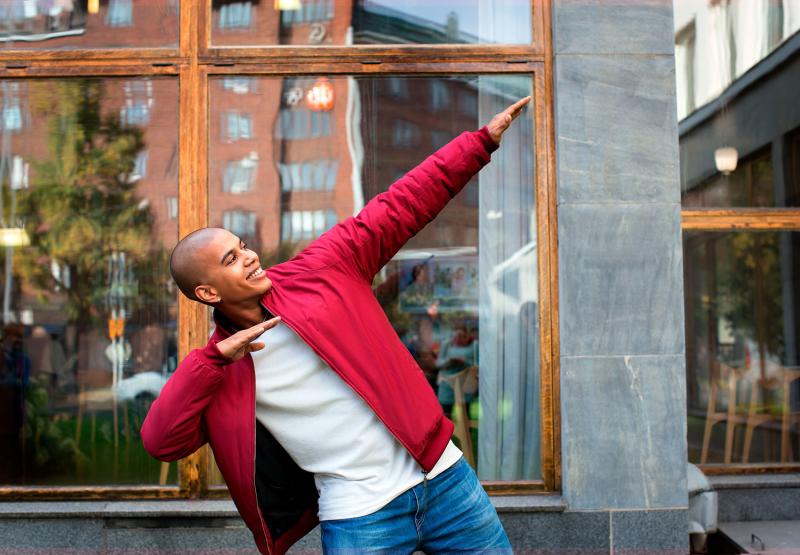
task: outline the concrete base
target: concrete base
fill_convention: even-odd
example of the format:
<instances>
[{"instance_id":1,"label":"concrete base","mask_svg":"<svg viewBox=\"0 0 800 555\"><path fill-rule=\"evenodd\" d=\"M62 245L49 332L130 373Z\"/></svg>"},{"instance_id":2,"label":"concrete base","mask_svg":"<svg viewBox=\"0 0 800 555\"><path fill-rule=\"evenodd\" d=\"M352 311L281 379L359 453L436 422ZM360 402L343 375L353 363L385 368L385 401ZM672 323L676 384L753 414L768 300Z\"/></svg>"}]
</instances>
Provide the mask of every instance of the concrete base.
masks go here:
<instances>
[{"instance_id":1,"label":"concrete base","mask_svg":"<svg viewBox=\"0 0 800 555\"><path fill-rule=\"evenodd\" d=\"M0 555L126 555L130 554L155 555L257 555L253 540L230 501L164 501L160 502L39 502L0 503ZM685 509L649 511L565 511L559 496L494 497L493 499L516 553L543 555L645 554L652 555L680 555L688 553L687 514ZM321 553L318 527L291 549L292 554Z\"/></svg>"}]
</instances>

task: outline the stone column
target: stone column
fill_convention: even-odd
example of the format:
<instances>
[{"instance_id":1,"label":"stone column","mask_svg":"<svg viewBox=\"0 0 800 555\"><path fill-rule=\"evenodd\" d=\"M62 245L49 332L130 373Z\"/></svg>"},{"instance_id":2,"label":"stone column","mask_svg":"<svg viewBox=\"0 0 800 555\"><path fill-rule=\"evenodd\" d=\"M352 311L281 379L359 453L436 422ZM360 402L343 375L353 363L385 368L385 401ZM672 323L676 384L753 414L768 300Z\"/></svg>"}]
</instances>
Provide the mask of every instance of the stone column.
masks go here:
<instances>
[{"instance_id":1,"label":"stone column","mask_svg":"<svg viewBox=\"0 0 800 555\"><path fill-rule=\"evenodd\" d=\"M553 22L559 263L563 490L568 510L607 513L610 552L645 549L657 552L687 552L686 417L682 253L672 3L667 0L554 0Z\"/></svg>"}]
</instances>

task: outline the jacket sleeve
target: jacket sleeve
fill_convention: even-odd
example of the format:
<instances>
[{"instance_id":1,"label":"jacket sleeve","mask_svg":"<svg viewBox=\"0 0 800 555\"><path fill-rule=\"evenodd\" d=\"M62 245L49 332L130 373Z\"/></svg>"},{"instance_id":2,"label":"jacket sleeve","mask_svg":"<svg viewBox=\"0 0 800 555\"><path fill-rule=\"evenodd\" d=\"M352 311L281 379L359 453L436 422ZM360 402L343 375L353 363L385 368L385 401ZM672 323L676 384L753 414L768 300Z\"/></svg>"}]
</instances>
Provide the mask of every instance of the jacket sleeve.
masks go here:
<instances>
[{"instance_id":1,"label":"jacket sleeve","mask_svg":"<svg viewBox=\"0 0 800 555\"><path fill-rule=\"evenodd\" d=\"M180 364L149 409L141 428L141 437L145 450L156 459L169 462L178 460L191 454L208 441L203 430L202 418L204 411L223 381L224 373L223 366L231 362L218 351L215 343L209 342L205 348L193 350Z\"/></svg>"},{"instance_id":2,"label":"jacket sleeve","mask_svg":"<svg viewBox=\"0 0 800 555\"><path fill-rule=\"evenodd\" d=\"M356 215L336 225L307 247L297 258L318 267L342 260L350 261L353 269L362 277L370 282L376 273L392 258L403 245L438 215L445 206L490 159L490 155L498 146L491 137L486 126L477 131L463 133L433 154L393 184L387 191L376 196Z\"/></svg>"}]
</instances>

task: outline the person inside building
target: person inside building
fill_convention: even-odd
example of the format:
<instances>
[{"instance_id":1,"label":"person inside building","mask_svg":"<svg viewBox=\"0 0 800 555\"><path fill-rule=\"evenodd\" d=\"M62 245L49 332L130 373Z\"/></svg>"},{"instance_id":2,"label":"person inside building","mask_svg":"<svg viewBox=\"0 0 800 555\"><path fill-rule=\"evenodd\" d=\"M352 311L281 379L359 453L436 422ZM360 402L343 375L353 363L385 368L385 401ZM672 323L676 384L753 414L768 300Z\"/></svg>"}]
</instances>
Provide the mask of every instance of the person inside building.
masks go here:
<instances>
[{"instance_id":1,"label":"person inside building","mask_svg":"<svg viewBox=\"0 0 800 555\"><path fill-rule=\"evenodd\" d=\"M507 129L531 98L527 97L511 105L478 131L462 133L368 203L357 215L334 226L289 261L264 269L257 256L239 237L223 229L203 228L188 235L177 244L169 261L173 278L187 298L214 307L215 331L205 347L188 353L151 406L140 432L145 449L158 460L175 462L209 443L234 502L263 554L281 554L320 522L324 553L396 552L401 553L511 552L509 541L490 500L451 437L453 429L423 373L390 324L371 288L374 276L406 242L428 224L487 162Z\"/></svg>"}]
</instances>

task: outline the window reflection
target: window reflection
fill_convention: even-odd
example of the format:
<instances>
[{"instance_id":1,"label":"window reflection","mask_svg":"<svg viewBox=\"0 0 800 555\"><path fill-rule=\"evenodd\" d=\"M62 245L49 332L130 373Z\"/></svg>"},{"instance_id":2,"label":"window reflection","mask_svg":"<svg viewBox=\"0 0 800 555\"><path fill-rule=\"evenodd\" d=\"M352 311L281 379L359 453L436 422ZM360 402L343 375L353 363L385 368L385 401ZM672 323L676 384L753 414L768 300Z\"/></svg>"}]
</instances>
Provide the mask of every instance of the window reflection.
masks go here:
<instances>
[{"instance_id":1,"label":"window reflection","mask_svg":"<svg viewBox=\"0 0 800 555\"><path fill-rule=\"evenodd\" d=\"M685 258L687 365L690 460L694 462L790 462L800 460L798 448L798 425L800 421L800 368L798 358L797 306L795 296L799 283L800 232L699 232L685 234Z\"/></svg>"},{"instance_id":2,"label":"window reflection","mask_svg":"<svg viewBox=\"0 0 800 555\"><path fill-rule=\"evenodd\" d=\"M285 44L308 45L381 44L415 44L494 43L523 44L531 42L531 0L463 0L451 1L401 0L291 0L232 2L224 0L212 0L215 24L212 30L212 42L218 45L264 45Z\"/></svg>"},{"instance_id":3,"label":"window reflection","mask_svg":"<svg viewBox=\"0 0 800 555\"><path fill-rule=\"evenodd\" d=\"M179 0L149 0L145 2L135 2L131 0L110 0L102 2L98 0L3 0L0 4L0 39L6 48L21 49L58 49L178 46Z\"/></svg>"},{"instance_id":4,"label":"window reflection","mask_svg":"<svg viewBox=\"0 0 800 555\"><path fill-rule=\"evenodd\" d=\"M435 222L416 235L378 275L372 287L393 326L426 375L444 410L457 424L455 439L483 479L536 479L540 477L539 432L538 284L531 120L524 119L510 129L493 161L453 200ZM323 76L307 78L258 78L238 88L230 77L211 80L211 112L224 114L232 110L250 114L258 141L232 141L212 128L209 158L209 223L257 237L247 241L259 251L264 266L285 261L333 225L351 215L440 146L463 131L476 129L513 101L530 93L529 77L500 76L352 78ZM258 168L246 186L238 189L226 186L230 166L237 167L243 159L258 160ZM211 118L211 125L227 126L226 118Z\"/></svg>"},{"instance_id":5,"label":"window reflection","mask_svg":"<svg viewBox=\"0 0 800 555\"><path fill-rule=\"evenodd\" d=\"M794 0L735 0L711 2L704 0L682 0L674 2L676 34L676 71L678 84L677 93L680 120L719 95L722 91L800 29L800 5Z\"/></svg>"},{"instance_id":6,"label":"window reflection","mask_svg":"<svg viewBox=\"0 0 800 555\"><path fill-rule=\"evenodd\" d=\"M167 270L167 255L177 238L177 223L169 212L169 201L177 195L177 82L169 79L50 79L0 82L1 105L18 109L19 117L6 117L0 141L0 256L2 260L2 358L0 378L0 484L165 484L177 481L175 466L161 465L146 454L137 433L147 409L176 365L176 295ZM147 118L130 118L131 91L146 91Z\"/></svg>"}]
</instances>

